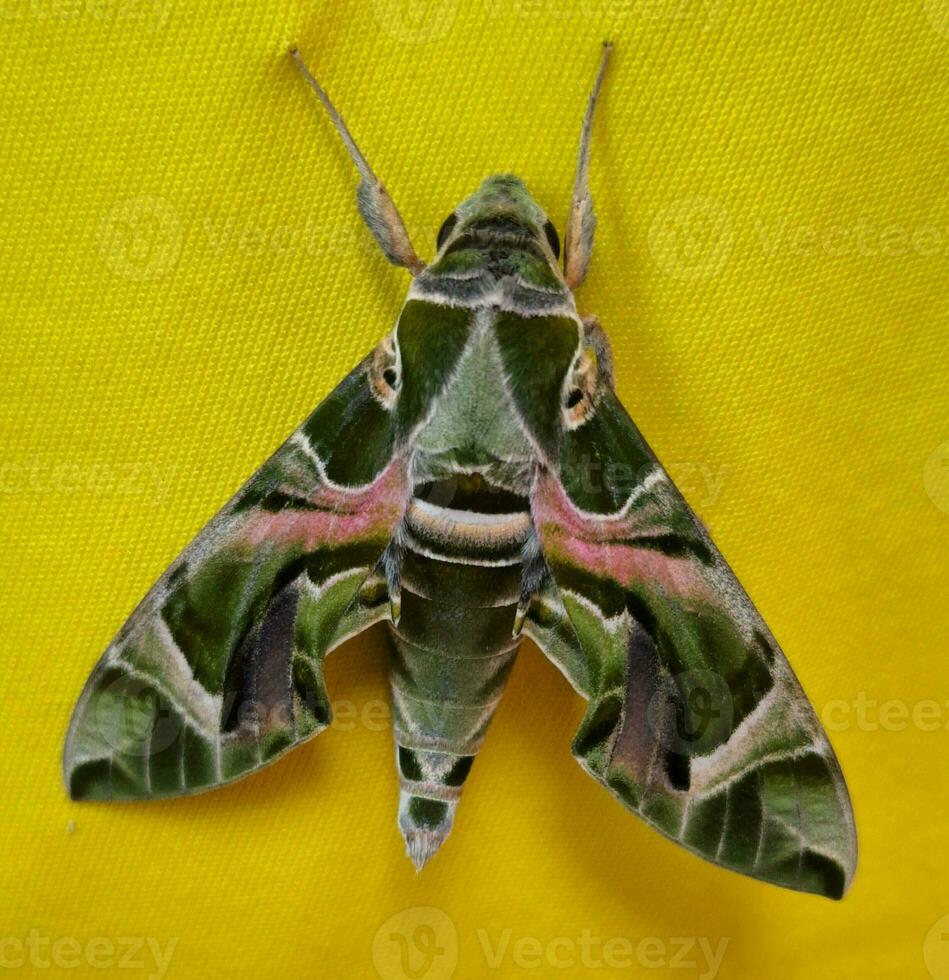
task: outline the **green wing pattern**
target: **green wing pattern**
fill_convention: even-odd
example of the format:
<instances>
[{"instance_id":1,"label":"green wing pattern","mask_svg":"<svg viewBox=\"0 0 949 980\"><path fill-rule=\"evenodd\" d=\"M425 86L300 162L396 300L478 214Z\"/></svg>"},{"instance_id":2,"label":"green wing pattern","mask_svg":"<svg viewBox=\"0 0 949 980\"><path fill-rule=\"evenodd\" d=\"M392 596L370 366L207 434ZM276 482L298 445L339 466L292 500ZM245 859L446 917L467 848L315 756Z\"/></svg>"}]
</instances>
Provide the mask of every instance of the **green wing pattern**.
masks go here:
<instances>
[{"instance_id":1,"label":"green wing pattern","mask_svg":"<svg viewBox=\"0 0 949 980\"><path fill-rule=\"evenodd\" d=\"M323 678L323 659L336 645L389 614L389 594L380 561L404 510L409 492L406 463L395 450L395 420L369 389L370 358L353 371L207 526L146 596L93 670L74 711L64 752L64 776L74 799L133 799L180 795L212 788L251 772L324 728L332 716Z\"/></svg>"},{"instance_id":2,"label":"green wing pattern","mask_svg":"<svg viewBox=\"0 0 949 980\"><path fill-rule=\"evenodd\" d=\"M855 828L847 790L831 746L782 652L703 527L665 473L611 390L600 392L594 416L584 425L564 435L558 475L546 469L538 477L532 499L534 520L549 575L532 603L524 628L590 703L573 750L582 766L629 807L661 832L701 856L729 868L782 886L840 898L850 884L856 861Z\"/></svg>"}]
</instances>

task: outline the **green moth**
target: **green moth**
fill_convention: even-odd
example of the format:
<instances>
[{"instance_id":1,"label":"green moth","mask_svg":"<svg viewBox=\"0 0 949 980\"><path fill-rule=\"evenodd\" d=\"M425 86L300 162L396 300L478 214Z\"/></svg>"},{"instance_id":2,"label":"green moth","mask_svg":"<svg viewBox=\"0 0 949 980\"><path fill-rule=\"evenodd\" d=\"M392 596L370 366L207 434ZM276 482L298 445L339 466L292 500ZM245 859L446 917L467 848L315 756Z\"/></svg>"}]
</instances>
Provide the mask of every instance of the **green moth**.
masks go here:
<instances>
[{"instance_id":1,"label":"green moth","mask_svg":"<svg viewBox=\"0 0 949 980\"><path fill-rule=\"evenodd\" d=\"M398 822L411 858L420 868L446 840L462 791L525 635L538 646L589 704L572 749L581 766L629 808L669 838L719 865L783 886L840 898L851 882L856 860L855 828L846 786L832 748L781 650L702 526L614 395L612 351L597 318L578 314L573 293L587 272L596 227L588 179L592 118L610 49L606 45L586 111L563 253L554 226L517 176L491 176L443 222L431 264L419 260L396 208L327 96L296 53L292 52L359 169L358 209L388 260L411 271L414 280L393 328L205 528L148 593L95 667L75 708L64 750L65 781L76 800L160 798L211 789L253 772L328 726L332 713L322 674L326 655L374 623L385 622L391 638L391 693L400 796Z\"/></svg>"}]
</instances>

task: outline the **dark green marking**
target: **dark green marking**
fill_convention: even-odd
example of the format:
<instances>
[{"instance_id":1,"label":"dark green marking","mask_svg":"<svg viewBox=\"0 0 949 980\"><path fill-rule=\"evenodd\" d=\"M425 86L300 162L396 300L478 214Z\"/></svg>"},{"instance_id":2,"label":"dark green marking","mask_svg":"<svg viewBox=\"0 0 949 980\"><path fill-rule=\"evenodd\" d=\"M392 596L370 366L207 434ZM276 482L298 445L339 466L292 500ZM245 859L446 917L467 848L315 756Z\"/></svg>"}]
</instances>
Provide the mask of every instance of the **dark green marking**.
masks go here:
<instances>
[{"instance_id":1,"label":"dark green marking","mask_svg":"<svg viewBox=\"0 0 949 980\"><path fill-rule=\"evenodd\" d=\"M396 411L399 437L405 439L423 419L431 407L432 401L444 388L465 347L473 320L473 312L469 309L445 306L420 300L409 300L403 308L396 332L402 367L402 380Z\"/></svg>"},{"instance_id":2,"label":"dark green marking","mask_svg":"<svg viewBox=\"0 0 949 980\"><path fill-rule=\"evenodd\" d=\"M400 771L405 778L415 781L419 781L423 779L424 775L415 752L402 746L398 746L398 759Z\"/></svg>"},{"instance_id":3,"label":"dark green marking","mask_svg":"<svg viewBox=\"0 0 949 980\"><path fill-rule=\"evenodd\" d=\"M445 785L453 787L457 787L463 785L469 774L474 761L475 756L464 756L459 758L452 768L444 778Z\"/></svg>"},{"instance_id":4,"label":"dark green marking","mask_svg":"<svg viewBox=\"0 0 949 980\"><path fill-rule=\"evenodd\" d=\"M562 428L561 393L565 378L578 351L580 336L578 324L568 317L556 316L524 317L516 313L501 311L497 315L494 325L503 364L515 403L530 432L550 460L556 459L559 453Z\"/></svg>"},{"instance_id":5,"label":"dark green marking","mask_svg":"<svg viewBox=\"0 0 949 980\"><path fill-rule=\"evenodd\" d=\"M395 436L395 426L392 414L373 396L368 379L368 359L350 374L312 414L302 426L302 430L323 462L328 477L336 483L353 486L371 483L392 459Z\"/></svg>"},{"instance_id":6,"label":"dark green marking","mask_svg":"<svg viewBox=\"0 0 949 980\"><path fill-rule=\"evenodd\" d=\"M629 497L631 493L656 466L656 458L612 391L602 391L598 397L594 415L578 428L565 432L560 460L560 476L563 487L574 504L588 512L604 514L617 511Z\"/></svg>"},{"instance_id":7,"label":"dark green marking","mask_svg":"<svg viewBox=\"0 0 949 980\"><path fill-rule=\"evenodd\" d=\"M187 581L183 581L169 597L161 611L175 641L188 661L197 680L212 694L220 693L224 675L231 653L235 630L242 631L238 624L249 622L245 601L248 590L255 591L250 583L255 574L254 564L249 561L223 554L218 561L195 568Z\"/></svg>"},{"instance_id":8,"label":"dark green marking","mask_svg":"<svg viewBox=\"0 0 949 980\"><path fill-rule=\"evenodd\" d=\"M444 820L448 812L448 806L445 802L421 797L412 797L409 806L409 816L417 826L432 828L439 826Z\"/></svg>"}]
</instances>

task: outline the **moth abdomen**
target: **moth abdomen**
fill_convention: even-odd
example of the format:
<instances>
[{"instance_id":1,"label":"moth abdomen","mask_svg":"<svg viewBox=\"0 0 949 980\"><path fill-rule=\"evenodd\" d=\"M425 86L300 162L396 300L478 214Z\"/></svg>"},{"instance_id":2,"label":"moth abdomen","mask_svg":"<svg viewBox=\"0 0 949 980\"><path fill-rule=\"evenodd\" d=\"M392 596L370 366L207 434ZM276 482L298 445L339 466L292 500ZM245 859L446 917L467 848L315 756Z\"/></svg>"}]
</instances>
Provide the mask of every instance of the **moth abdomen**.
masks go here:
<instances>
[{"instance_id":1,"label":"moth abdomen","mask_svg":"<svg viewBox=\"0 0 949 980\"><path fill-rule=\"evenodd\" d=\"M450 832L461 791L501 697L521 640L513 634L523 575L521 556L532 527L523 497L489 487L481 478L461 477L451 487L426 485L422 489L428 500L415 496L408 507L402 530L401 611L398 625L390 624L392 643L390 675L394 709L394 729L400 785L399 823L410 856L418 868L435 852Z\"/></svg>"},{"instance_id":2,"label":"moth abdomen","mask_svg":"<svg viewBox=\"0 0 949 980\"><path fill-rule=\"evenodd\" d=\"M520 563L520 554L531 531L530 515L525 511L505 514L483 513L444 507L416 498L410 504L406 515L405 528L415 550L422 555L449 561L483 565L516 565Z\"/></svg>"},{"instance_id":3,"label":"moth abdomen","mask_svg":"<svg viewBox=\"0 0 949 980\"><path fill-rule=\"evenodd\" d=\"M489 724L500 701L520 642L509 637L516 607L506 606L507 645L491 654L482 650L478 657L460 656L448 647L442 651L417 646L395 632L390 673L394 715L394 736L397 750L400 782L399 824L410 856L419 868L432 856L450 832L457 803ZM412 606L412 597L402 601Z\"/></svg>"}]
</instances>

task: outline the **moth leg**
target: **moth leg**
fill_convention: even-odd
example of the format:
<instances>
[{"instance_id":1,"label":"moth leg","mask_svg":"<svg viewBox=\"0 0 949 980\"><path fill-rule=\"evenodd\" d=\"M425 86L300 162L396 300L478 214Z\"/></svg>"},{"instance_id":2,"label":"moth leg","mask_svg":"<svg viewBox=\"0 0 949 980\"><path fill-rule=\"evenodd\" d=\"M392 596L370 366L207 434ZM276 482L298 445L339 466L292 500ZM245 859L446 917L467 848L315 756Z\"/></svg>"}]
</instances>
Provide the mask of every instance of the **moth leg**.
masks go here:
<instances>
[{"instance_id":1,"label":"moth leg","mask_svg":"<svg viewBox=\"0 0 949 980\"><path fill-rule=\"evenodd\" d=\"M521 590L512 631L512 636L516 637L520 635L534 598L541 591L549 577L549 572L541 551L539 540L532 528L524 544L522 556L522 573Z\"/></svg>"},{"instance_id":2,"label":"moth leg","mask_svg":"<svg viewBox=\"0 0 949 980\"><path fill-rule=\"evenodd\" d=\"M564 246L564 276L568 287L573 290L585 279L592 253L596 223L589 183L589 161L592 126L595 109L612 46L612 42L604 42L599 68L588 102L582 126L573 193Z\"/></svg>"},{"instance_id":3,"label":"moth leg","mask_svg":"<svg viewBox=\"0 0 949 980\"><path fill-rule=\"evenodd\" d=\"M585 342L595 352L598 372L608 387L612 390L615 386L614 365L611 344L608 337L596 315L585 315L581 318L584 331Z\"/></svg>"},{"instance_id":4,"label":"moth leg","mask_svg":"<svg viewBox=\"0 0 949 980\"><path fill-rule=\"evenodd\" d=\"M386 257L393 264L407 268L415 276L426 267L412 247L405 224L389 194L358 147L343 119L322 87L309 70L297 48L291 48L290 53L303 76L323 105L356 167L361 179L357 189L357 205L362 218L377 241Z\"/></svg>"}]
</instances>

